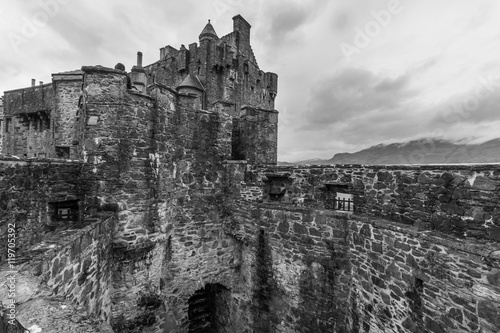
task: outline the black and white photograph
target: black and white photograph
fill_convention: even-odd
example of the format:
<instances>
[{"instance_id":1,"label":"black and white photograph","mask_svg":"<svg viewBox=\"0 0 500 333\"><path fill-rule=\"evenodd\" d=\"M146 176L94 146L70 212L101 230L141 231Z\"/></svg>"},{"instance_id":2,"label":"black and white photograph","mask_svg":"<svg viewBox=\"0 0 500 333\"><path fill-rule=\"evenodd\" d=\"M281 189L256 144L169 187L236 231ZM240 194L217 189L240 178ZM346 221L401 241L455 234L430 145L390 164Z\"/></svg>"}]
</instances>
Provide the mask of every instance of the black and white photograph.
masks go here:
<instances>
[{"instance_id":1,"label":"black and white photograph","mask_svg":"<svg viewBox=\"0 0 500 333\"><path fill-rule=\"evenodd\" d=\"M184 0L0 0L0 333L500 333L500 2L493 0Z\"/></svg>"}]
</instances>

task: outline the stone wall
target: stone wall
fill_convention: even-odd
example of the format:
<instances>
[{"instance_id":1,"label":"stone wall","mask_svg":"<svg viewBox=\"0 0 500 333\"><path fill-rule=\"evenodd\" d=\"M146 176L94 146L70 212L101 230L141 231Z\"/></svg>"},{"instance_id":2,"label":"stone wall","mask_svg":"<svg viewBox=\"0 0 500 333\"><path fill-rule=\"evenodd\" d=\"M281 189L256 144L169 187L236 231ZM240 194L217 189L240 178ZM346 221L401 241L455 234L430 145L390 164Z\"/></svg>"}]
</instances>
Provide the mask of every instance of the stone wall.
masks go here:
<instances>
[{"instance_id":1,"label":"stone wall","mask_svg":"<svg viewBox=\"0 0 500 333\"><path fill-rule=\"evenodd\" d=\"M12 116L24 113L29 113L41 110L49 110L53 108L54 100L54 93L52 83L47 83L26 88L7 91L4 92L4 98L5 116Z\"/></svg>"},{"instance_id":2,"label":"stone wall","mask_svg":"<svg viewBox=\"0 0 500 333\"><path fill-rule=\"evenodd\" d=\"M188 270L202 269L201 263L207 260L206 273L221 260L232 262L232 254L226 254L230 240L222 241L212 249L213 239L205 237L212 250L196 260L185 273L183 263L187 252L179 252L180 258L172 258L181 271L179 275L173 275L174 283L164 277L167 263L165 245L170 238L170 246L188 249L185 237L178 240L178 234L191 233L199 227L186 217L210 220L214 213L197 211L212 200L221 186L223 175L220 165L222 161L231 155L231 141L232 125L231 118L224 113L193 110L177 103L177 93L161 85L150 86L148 96L126 88L126 72L100 67L84 67L84 92L79 127L83 137L82 154L88 163L83 171L94 176L96 186L93 190L100 206L112 208L117 212L118 221L114 236L114 259L112 282L114 287L112 312L114 329L125 331L137 327L152 329L169 323L175 318L172 325L182 327L187 326L187 301L193 292L200 287L198 278L191 280L187 279ZM185 281L190 288L177 288L181 281ZM167 289L177 297L165 297ZM170 317L165 314L181 311ZM209 258L220 258L212 263ZM178 303L177 298L181 298L184 303Z\"/></svg>"},{"instance_id":3,"label":"stone wall","mask_svg":"<svg viewBox=\"0 0 500 333\"><path fill-rule=\"evenodd\" d=\"M94 314L106 321L111 320L111 266L113 261L112 250L112 243L115 220L114 216L106 218L102 217L103 221L95 221L84 229L72 229L58 232L52 235L48 234L43 241L29 251L34 257L30 260L33 276L41 275L42 278L55 294L64 296L76 305L83 306L89 314ZM36 256L37 252L41 255Z\"/></svg>"},{"instance_id":4,"label":"stone wall","mask_svg":"<svg viewBox=\"0 0 500 333\"><path fill-rule=\"evenodd\" d=\"M497 194L496 166L396 167L329 166L325 167L254 167L243 161L229 161L230 151L231 118L227 114L168 107L175 101L175 92L159 86L151 98L132 94L118 112L110 109L97 120L111 122L111 114L129 120L148 109L153 125L139 123L129 129L117 126L115 132L101 132L99 145L95 140L85 140L88 163L49 160L27 161L4 159L1 171L3 222L17 220L20 249L46 254L41 261L27 261L33 273L44 277L53 290L112 323L116 331L203 331L199 317L208 316L212 325L221 331L304 332L492 332L498 331L500 255L497 240L490 230L497 225L496 209L488 210ZM468 212L490 212L491 216L472 217L468 230L481 231L467 237L425 223L436 211L442 224L456 216L448 210L449 184L459 181L460 185L452 189L451 202ZM82 216L76 221L55 223L51 232L51 202L80 200ZM325 208L333 185L354 196L354 211L341 211ZM114 210L117 219L99 223L99 211ZM428 199L435 195L439 202L432 213L423 216ZM387 214L388 195L401 210L395 215ZM107 73L111 79L122 84L122 73ZM277 188L284 194L273 199L269 193ZM141 149L141 142L148 141L155 150ZM139 214L132 210L149 213L148 217L134 220ZM132 180L135 186L123 186Z\"/></svg>"},{"instance_id":5,"label":"stone wall","mask_svg":"<svg viewBox=\"0 0 500 333\"><path fill-rule=\"evenodd\" d=\"M278 125L278 112L254 108L243 105L239 121L240 137L240 153L249 164L270 164L272 165L277 163L277 147Z\"/></svg>"},{"instance_id":6,"label":"stone wall","mask_svg":"<svg viewBox=\"0 0 500 333\"><path fill-rule=\"evenodd\" d=\"M66 158L75 158L77 155L77 147L80 143L80 134L77 130L78 117L80 117L79 108L80 98L82 94L82 76L83 72L79 70L65 73L53 74L54 96L54 109L53 126L52 130L54 138L55 157Z\"/></svg>"},{"instance_id":7,"label":"stone wall","mask_svg":"<svg viewBox=\"0 0 500 333\"><path fill-rule=\"evenodd\" d=\"M17 259L21 260L22 251L26 251L33 245L43 239L45 232L81 221L82 217L77 215L67 220L58 220L54 215L55 213L51 206L61 202L75 201L82 204L86 199L87 188L80 174L81 164L77 162L69 162L63 163L54 160L22 161L4 157L0 162L0 248L6 248L7 233L8 223L15 224L16 234ZM5 259L6 254L2 251L1 261Z\"/></svg>"},{"instance_id":8,"label":"stone wall","mask_svg":"<svg viewBox=\"0 0 500 333\"><path fill-rule=\"evenodd\" d=\"M500 328L500 251L497 243L469 240L465 242L459 239L439 232L421 231L415 228L372 218L361 218L353 217L349 222L348 236L352 268L352 278L350 285L351 332L498 332Z\"/></svg>"},{"instance_id":9,"label":"stone wall","mask_svg":"<svg viewBox=\"0 0 500 333\"><path fill-rule=\"evenodd\" d=\"M54 106L54 91L51 83L28 88L8 91L4 92L4 116L6 124L3 130L4 137L3 150L4 154L20 156L21 157L55 157L55 153L53 147L53 134L51 129Z\"/></svg>"},{"instance_id":10,"label":"stone wall","mask_svg":"<svg viewBox=\"0 0 500 333\"><path fill-rule=\"evenodd\" d=\"M153 101L151 97L137 93L127 93L127 79L125 71L104 68L99 67L84 67L84 93L79 127L82 134L82 156L89 163L87 172L94 175L98 181L95 191L98 200L102 205L106 205L118 212L118 231L116 238L121 240L125 230L141 228L153 232L154 226L154 214L152 204L152 164L154 160L152 145L153 118L154 114ZM136 242L128 239L131 244Z\"/></svg>"},{"instance_id":11,"label":"stone wall","mask_svg":"<svg viewBox=\"0 0 500 333\"><path fill-rule=\"evenodd\" d=\"M488 209L497 196L497 166L455 166L379 167L350 166L253 168L242 163L228 164L232 180L229 187L239 190L240 196L226 201L232 216L225 220L226 232L245 242L257 244L254 261L256 278L253 283L255 302L258 306L256 318L264 318L272 327L255 325L262 331L291 332L409 332L493 332L499 331L498 315L500 311L498 276L500 265L498 241L490 230L498 224L494 209ZM329 185L342 185L342 190L354 195L354 212L325 209ZM466 232L477 231L471 235L451 232L444 227L456 216L469 223ZM287 192L277 201L267 200L274 179L280 179ZM390 215L385 208L391 198L401 214ZM426 216L427 199L434 197L439 201ZM258 295L263 291L271 297L261 299L266 305L260 307ZM461 214L447 209L450 202L463 210ZM492 215L467 215L473 212L488 212ZM434 225L429 222L433 213L437 215ZM286 315L287 321L278 321Z\"/></svg>"},{"instance_id":12,"label":"stone wall","mask_svg":"<svg viewBox=\"0 0 500 333\"><path fill-rule=\"evenodd\" d=\"M250 310L253 329L260 332L334 332L347 332L345 320L347 314L350 271L350 263L345 230L346 221L343 215L328 214L301 209L291 209L274 205L263 204L251 207L243 205L227 220L226 232L233 234L244 243L250 244L252 256L248 257L248 278L251 282L249 291L253 305Z\"/></svg>"},{"instance_id":13,"label":"stone wall","mask_svg":"<svg viewBox=\"0 0 500 333\"><path fill-rule=\"evenodd\" d=\"M388 166L372 166L347 165L343 166L311 166L256 168L247 174L247 180L242 186L242 191L246 193L248 188L255 195L245 195L250 200L262 200L266 184L273 175L284 176L288 181L286 192L280 202L296 206L322 209L326 206L325 199L328 195L330 186L342 185L346 189L338 191L353 195L354 211L417 227L422 230L434 230L452 234L463 239L484 239L500 241L500 209L496 203L500 198L500 166L496 165Z\"/></svg>"}]
</instances>

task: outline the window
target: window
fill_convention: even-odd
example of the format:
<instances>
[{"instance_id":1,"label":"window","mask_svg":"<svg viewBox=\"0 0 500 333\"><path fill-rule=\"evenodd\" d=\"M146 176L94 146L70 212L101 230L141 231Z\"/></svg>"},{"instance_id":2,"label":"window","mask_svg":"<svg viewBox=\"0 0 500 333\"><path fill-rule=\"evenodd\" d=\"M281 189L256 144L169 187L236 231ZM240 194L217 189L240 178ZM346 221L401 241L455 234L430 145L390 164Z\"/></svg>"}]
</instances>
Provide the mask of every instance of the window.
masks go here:
<instances>
[{"instance_id":1,"label":"window","mask_svg":"<svg viewBox=\"0 0 500 333\"><path fill-rule=\"evenodd\" d=\"M349 194L337 192L336 195L333 200L333 210L349 211L353 211L354 207L353 196L352 194Z\"/></svg>"},{"instance_id":2,"label":"window","mask_svg":"<svg viewBox=\"0 0 500 333\"><path fill-rule=\"evenodd\" d=\"M292 179L287 175L267 175L268 180L266 182L266 194L265 202L282 202L288 189L292 182Z\"/></svg>"},{"instance_id":3,"label":"window","mask_svg":"<svg viewBox=\"0 0 500 333\"><path fill-rule=\"evenodd\" d=\"M70 147L60 146L56 146L55 149L57 157L60 158L69 159L70 157Z\"/></svg>"},{"instance_id":4,"label":"window","mask_svg":"<svg viewBox=\"0 0 500 333\"><path fill-rule=\"evenodd\" d=\"M333 183L335 184L326 184L324 189L325 193L325 208L327 209L343 211L347 211L351 212L354 211L354 196L348 193L349 189L349 184Z\"/></svg>"},{"instance_id":5,"label":"window","mask_svg":"<svg viewBox=\"0 0 500 333\"><path fill-rule=\"evenodd\" d=\"M78 200L70 200L66 201L56 202L49 203L49 209L51 212L53 222L54 221L74 221L78 220Z\"/></svg>"},{"instance_id":6,"label":"window","mask_svg":"<svg viewBox=\"0 0 500 333\"><path fill-rule=\"evenodd\" d=\"M10 118L6 118L5 121L5 132L8 133L9 133L11 124L11 120Z\"/></svg>"}]
</instances>

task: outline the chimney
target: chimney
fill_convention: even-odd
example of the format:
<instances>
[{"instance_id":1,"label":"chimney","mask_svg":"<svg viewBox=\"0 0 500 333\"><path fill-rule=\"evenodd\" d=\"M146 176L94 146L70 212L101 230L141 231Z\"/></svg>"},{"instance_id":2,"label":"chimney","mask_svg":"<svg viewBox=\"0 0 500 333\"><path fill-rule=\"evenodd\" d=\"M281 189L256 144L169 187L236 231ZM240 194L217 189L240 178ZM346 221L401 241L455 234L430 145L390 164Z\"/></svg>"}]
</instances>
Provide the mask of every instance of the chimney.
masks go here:
<instances>
[{"instance_id":1,"label":"chimney","mask_svg":"<svg viewBox=\"0 0 500 333\"><path fill-rule=\"evenodd\" d=\"M160 48L160 60L163 60L165 57L165 48Z\"/></svg>"},{"instance_id":2,"label":"chimney","mask_svg":"<svg viewBox=\"0 0 500 333\"><path fill-rule=\"evenodd\" d=\"M39 81L39 84L42 85L43 85L43 81Z\"/></svg>"},{"instance_id":3,"label":"chimney","mask_svg":"<svg viewBox=\"0 0 500 333\"><path fill-rule=\"evenodd\" d=\"M145 93L146 91L147 77L145 71L145 70L142 66L142 56L143 56L142 52L137 52L137 65L132 67L132 69L130 75L131 82L134 87L139 91ZM160 51L164 50L165 49L160 49Z\"/></svg>"},{"instance_id":4,"label":"chimney","mask_svg":"<svg viewBox=\"0 0 500 333\"><path fill-rule=\"evenodd\" d=\"M143 55L142 52L137 52L137 67L142 67L142 59Z\"/></svg>"},{"instance_id":5,"label":"chimney","mask_svg":"<svg viewBox=\"0 0 500 333\"><path fill-rule=\"evenodd\" d=\"M36 79L31 79L31 85L33 88L36 84Z\"/></svg>"}]
</instances>

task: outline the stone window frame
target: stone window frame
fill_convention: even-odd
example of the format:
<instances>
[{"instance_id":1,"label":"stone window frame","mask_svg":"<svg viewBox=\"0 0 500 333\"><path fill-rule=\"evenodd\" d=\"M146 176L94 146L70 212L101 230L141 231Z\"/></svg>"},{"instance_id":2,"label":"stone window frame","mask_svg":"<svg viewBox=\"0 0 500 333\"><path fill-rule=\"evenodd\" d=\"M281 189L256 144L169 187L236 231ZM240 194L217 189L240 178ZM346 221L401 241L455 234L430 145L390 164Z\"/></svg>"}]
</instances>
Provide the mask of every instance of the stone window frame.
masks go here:
<instances>
[{"instance_id":1,"label":"stone window frame","mask_svg":"<svg viewBox=\"0 0 500 333\"><path fill-rule=\"evenodd\" d=\"M267 180L264 180L266 192L265 190L265 202L272 203L282 203L285 196L290 186L293 181L289 174L267 174L266 176ZM280 190L278 192L278 185L276 182L280 183L279 186ZM273 189L273 183L275 184ZM273 191L275 193L270 193Z\"/></svg>"},{"instance_id":2,"label":"stone window frame","mask_svg":"<svg viewBox=\"0 0 500 333\"><path fill-rule=\"evenodd\" d=\"M76 200L69 200L49 202L49 204L51 207L52 214L51 215L51 220L55 222L65 222L74 221L74 222L78 221L79 204L79 200L75 199Z\"/></svg>"}]
</instances>

